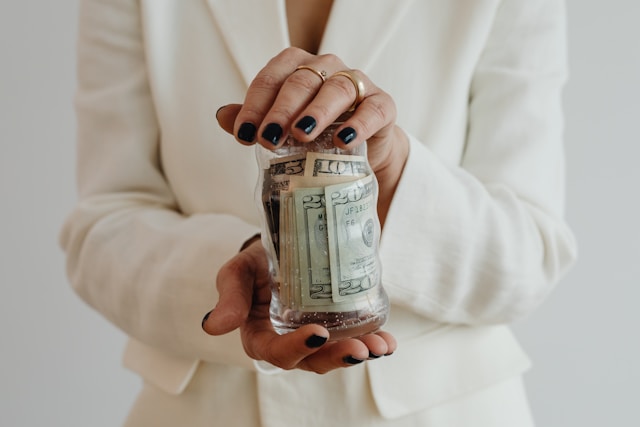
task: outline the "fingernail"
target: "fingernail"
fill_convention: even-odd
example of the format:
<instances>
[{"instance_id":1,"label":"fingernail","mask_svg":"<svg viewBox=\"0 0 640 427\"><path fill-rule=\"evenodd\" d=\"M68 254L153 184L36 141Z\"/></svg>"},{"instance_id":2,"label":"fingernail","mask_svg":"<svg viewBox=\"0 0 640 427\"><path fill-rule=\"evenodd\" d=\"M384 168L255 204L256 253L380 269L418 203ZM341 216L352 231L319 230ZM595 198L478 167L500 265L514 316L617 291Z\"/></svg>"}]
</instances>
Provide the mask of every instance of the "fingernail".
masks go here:
<instances>
[{"instance_id":1,"label":"fingernail","mask_svg":"<svg viewBox=\"0 0 640 427\"><path fill-rule=\"evenodd\" d=\"M270 142L274 145L277 145L281 136L282 136L283 130L279 124L275 123L269 123L265 128L262 134L262 138Z\"/></svg>"},{"instance_id":2,"label":"fingernail","mask_svg":"<svg viewBox=\"0 0 640 427\"><path fill-rule=\"evenodd\" d=\"M347 356L343 358L343 361L348 364L353 365L358 364L363 362L365 360L358 359L351 356Z\"/></svg>"},{"instance_id":3,"label":"fingernail","mask_svg":"<svg viewBox=\"0 0 640 427\"><path fill-rule=\"evenodd\" d=\"M255 138L256 131L256 127L252 123L246 122L240 126L237 136L241 140L247 142L253 142Z\"/></svg>"},{"instance_id":4,"label":"fingernail","mask_svg":"<svg viewBox=\"0 0 640 427\"><path fill-rule=\"evenodd\" d=\"M309 116L305 116L297 122L295 126L296 128L300 129L307 134L307 135L311 133L316 126L317 124L316 120L313 117Z\"/></svg>"},{"instance_id":5,"label":"fingernail","mask_svg":"<svg viewBox=\"0 0 640 427\"><path fill-rule=\"evenodd\" d=\"M374 353L370 351L369 354L369 358L372 359L376 359L381 357L381 355L377 354Z\"/></svg>"},{"instance_id":6,"label":"fingernail","mask_svg":"<svg viewBox=\"0 0 640 427\"><path fill-rule=\"evenodd\" d=\"M314 334L309 337L305 342L306 346L310 348L316 348L320 347L325 344L328 338L326 337L319 336Z\"/></svg>"},{"instance_id":7,"label":"fingernail","mask_svg":"<svg viewBox=\"0 0 640 427\"><path fill-rule=\"evenodd\" d=\"M338 133L338 137L346 144L348 144L351 142L356 138L357 134L355 130L351 127L347 127L343 129Z\"/></svg>"},{"instance_id":8,"label":"fingernail","mask_svg":"<svg viewBox=\"0 0 640 427\"><path fill-rule=\"evenodd\" d=\"M204 329L204 325L205 323L209 317L213 310L212 310L207 313L206 314L202 320L201 325L202 329Z\"/></svg>"},{"instance_id":9,"label":"fingernail","mask_svg":"<svg viewBox=\"0 0 640 427\"><path fill-rule=\"evenodd\" d=\"M394 353L392 352L388 353L383 356L390 356Z\"/></svg>"}]
</instances>

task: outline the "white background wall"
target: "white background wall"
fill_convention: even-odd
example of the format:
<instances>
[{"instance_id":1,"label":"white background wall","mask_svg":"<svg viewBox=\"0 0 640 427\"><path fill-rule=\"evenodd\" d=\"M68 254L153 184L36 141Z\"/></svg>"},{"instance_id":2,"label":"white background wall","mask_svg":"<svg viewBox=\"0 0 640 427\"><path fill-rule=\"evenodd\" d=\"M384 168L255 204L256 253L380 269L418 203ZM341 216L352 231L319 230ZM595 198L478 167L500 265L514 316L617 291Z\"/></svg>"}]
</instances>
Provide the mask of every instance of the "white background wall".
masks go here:
<instances>
[{"instance_id":1,"label":"white background wall","mask_svg":"<svg viewBox=\"0 0 640 427\"><path fill-rule=\"evenodd\" d=\"M74 85L74 57L76 2L3 0L0 7L0 311L0 426L102 427L120 425L140 385L138 378L119 367L125 337L84 305L69 289L64 274L64 260L56 242L61 221L74 202L74 119L71 101ZM535 362L534 370L527 376L532 404L540 427L639 426L640 380L640 309L640 190L640 131L640 4L633 0L569 0L572 79L566 91L568 174L568 216L580 241L581 261L546 304L535 315L515 326L517 334Z\"/></svg>"}]
</instances>

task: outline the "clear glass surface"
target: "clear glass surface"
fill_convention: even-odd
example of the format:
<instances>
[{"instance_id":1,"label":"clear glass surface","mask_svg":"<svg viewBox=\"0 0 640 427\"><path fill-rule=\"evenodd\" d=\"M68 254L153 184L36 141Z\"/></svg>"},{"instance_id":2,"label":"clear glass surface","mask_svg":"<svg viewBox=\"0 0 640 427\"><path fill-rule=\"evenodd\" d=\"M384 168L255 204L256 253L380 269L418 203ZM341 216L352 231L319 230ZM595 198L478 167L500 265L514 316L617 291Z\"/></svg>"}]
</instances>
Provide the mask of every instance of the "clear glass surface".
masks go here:
<instances>
[{"instance_id":1,"label":"clear glass surface","mask_svg":"<svg viewBox=\"0 0 640 427\"><path fill-rule=\"evenodd\" d=\"M260 175L256 191L256 199L262 218L262 243L268 255L272 283L271 320L277 333L287 333L309 323L319 324L330 330L330 339L335 340L358 336L378 330L388 320L389 302L381 282L381 268L378 252L380 226L377 214L378 185L366 157L366 143L347 151L339 149L332 144L333 130L340 124L336 123L325 130L320 136L310 143L302 143L289 136L282 147L274 151L256 147Z\"/></svg>"}]
</instances>

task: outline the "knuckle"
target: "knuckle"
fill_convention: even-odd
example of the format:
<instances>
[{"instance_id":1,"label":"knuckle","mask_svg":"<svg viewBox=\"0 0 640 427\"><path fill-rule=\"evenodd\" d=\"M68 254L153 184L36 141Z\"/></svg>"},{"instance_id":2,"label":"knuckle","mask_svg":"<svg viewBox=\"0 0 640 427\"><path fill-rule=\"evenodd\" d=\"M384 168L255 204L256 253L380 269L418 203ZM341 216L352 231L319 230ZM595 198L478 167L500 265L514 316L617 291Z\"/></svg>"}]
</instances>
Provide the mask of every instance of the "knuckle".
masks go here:
<instances>
[{"instance_id":1,"label":"knuckle","mask_svg":"<svg viewBox=\"0 0 640 427\"><path fill-rule=\"evenodd\" d=\"M281 54L285 57L288 58L298 58L303 55L307 53L307 52L300 48L293 46L291 46L284 49Z\"/></svg>"},{"instance_id":2,"label":"knuckle","mask_svg":"<svg viewBox=\"0 0 640 427\"><path fill-rule=\"evenodd\" d=\"M319 59L320 59L324 62L326 62L333 65L341 65L343 64L341 59L336 55L332 53L328 53L320 55L319 54Z\"/></svg>"},{"instance_id":3,"label":"knuckle","mask_svg":"<svg viewBox=\"0 0 640 427\"><path fill-rule=\"evenodd\" d=\"M355 74L356 74L357 77L363 80L368 80L368 78L366 74L362 71L359 69L351 69L350 71Z\"/></svg>"},{"instance_id":4,"label":"knuckle","mask_svg":"<svg viewBox=\"0 0 640 427\"><path fill-rule=\"evenodd\" d=\"M265 118L268 120L274 119L272 120L278 121L278 118L286 121L287 118L294 116L295 112L289 105L274 105L269 112L269 117Z\"/></svg>"},{"instance_id":5,"label":"knuckle","mask_svg":"<svg viewBox=\"0 0 640 427\"><path fill-rule=\"evenodd\" d=\"M295 47L287 47L269 61L269 65L273 65L277 63L283 63L290 67L294 67L301 63L303 57L310 55L310 54L302 49Z\"/></svg>"},{"instance_id":6,"label":"knuckle","mask_svg":"<svg viewBox=\"0 0 640 427\"><path fill-rule=\"evenodd\" d=\"M355 126L359 131L359 135L371 135L375 133L375 131L373 128L373 122L374 121L358 119Z\"/></svg>"},{"instance_id":7,"label":"knuckle","mask_svg":"<svg viewBox=\"0 0 640 427\"><path fill-rule=\"evenodd\" d=\"M242 111L242 118L259 118L263 116L266 112L246 103L244 104Z\"/></svg>"},{"instance_id":8,"label":"knuckle","mask_svg":"<svg viewBox=\"0 0 640 427\"><path fill-rule=\"evenodd\" d=\"M395 122L396 111L393 102L389 102L385 99L381 99L378 97L372 97L367 99L367 102L362 105L366 119L363 118L358 121L359 128L364 134L371 135L375 134L379 129Z\"/></svg>"},{"instance_id":9,"label":"knuckle","mask_svg":"<svg viewBox=\"0 0 640 427\"><path fill-rule=\"evenodd\" d=\"M376 119L383 123L387 123L389 116L389 112L384 102L380 102L379 100L374 100L370 105L371 112L375 119Z\"/></svg>"},{"instance_id":10,"label":"knuckle","mask_svg":"<svg viewBox=\"0 0 640 427\"><path fill-rule=\"evenodd\" d=\"M277 77L269 72L263 71L258 74L254 79L251 84L252 89L259 90L273 91L278 89L281 83Z\"/></svg>"},{"instance_id":11,"label":"knuckle","mask_svg":"<svg viewBox=\"0 0 640 427\"><path fill-rule=\"evenodd\" d=\"M394 99L389 94L385 92L381 92L381 96L382 98L381 103L385 104L386 117L389 123L394 122L397 116L397 108Z\"/></svg>"},{"instance_id":12,"label":"knuckle","mask_svg":"<svg viewBox=\"0 0 640 427\"><path fill-rule=\"evenodd\" d=\"M295 55L297 51L297 47L287 47L281 51L276 55L269 61L270 64L274 62L285 60L285 61L290 60L291 57Z\"/></svg>"},{"instance_id":13,"label":"knuckle","mask_svg":"<svg viewBox=\"0 0 640 427\"><path fill-rule=\"evenodd\" d=\"M344 95L347 98L353 98L355 95L355 89L353 85L347 78L338 76L328 79L325 85L330 85L334 89L338 91L340 95Z\"/></svg>"},{"instance_id":14,"label":"knuckle","mask_svg":"<svg viewBox=\"0 0 640 427\"><path fill-rule=\"evenodd\" d=\"M313 112L311 112L311 115L315 117L317 119L321 121L331 116L333 111L329 106L329 105L322 103L323 104L318 104L313 106Z\"/></svg>"},{"instance_id":15,"label":"knuckle","mask_svg":"<svg viewBox=\"0 0 640 427\"><path fill-rule=\"evenodd\" d=\"M287 80L287 84L291 86L292 89L296 89L301 90L308 94L314 94L318 89L318 84L319 78L311 73L310 71L304 72L306 70L299 70L291 75Z\"/></svg>"}]
</instances>

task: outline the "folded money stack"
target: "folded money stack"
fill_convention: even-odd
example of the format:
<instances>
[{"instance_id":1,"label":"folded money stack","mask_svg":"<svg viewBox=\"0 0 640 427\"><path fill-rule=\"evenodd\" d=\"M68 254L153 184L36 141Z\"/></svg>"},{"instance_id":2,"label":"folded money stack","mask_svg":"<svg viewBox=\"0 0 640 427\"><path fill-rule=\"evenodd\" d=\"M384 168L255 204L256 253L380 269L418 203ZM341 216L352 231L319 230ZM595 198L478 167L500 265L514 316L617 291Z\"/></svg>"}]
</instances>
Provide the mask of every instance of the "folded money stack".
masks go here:
<instances>
[{"instance_id":1,"label":"folded money stack","mask_svg":"<svg viewBox=\"0 0 640 427\"><path fill-rule=\"evenodd\" d=\"M377 247L380 228L376 212L377 184L366 159L361 156L314 152L306 152L270 160L269 169L264 170L262 199L270 240L270 257L275 271L274 278L278 285L280 304L294 310L321 312L351 312L380 282L380 268L377 256Z\"/></svg>"}]
</instances>

